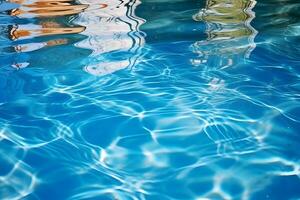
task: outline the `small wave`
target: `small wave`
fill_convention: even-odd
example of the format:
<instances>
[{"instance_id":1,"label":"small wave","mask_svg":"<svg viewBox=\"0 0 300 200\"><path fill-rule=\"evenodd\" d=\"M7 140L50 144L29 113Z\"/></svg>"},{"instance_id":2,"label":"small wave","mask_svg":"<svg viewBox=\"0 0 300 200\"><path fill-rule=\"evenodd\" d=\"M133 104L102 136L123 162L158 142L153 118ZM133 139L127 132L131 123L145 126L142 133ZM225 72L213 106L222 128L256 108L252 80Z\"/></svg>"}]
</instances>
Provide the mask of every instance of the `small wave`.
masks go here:
<instances>
[{"instance_id":1,"label":"small wave","mask_svg":"<svg viewBox=\"0 0 300 200\"><path fill-rule=\"evenodd\" d=\"M283 5L283 1L272 0L273 3L235 0L206 1L206 6L198 1L179 0L173 1L123 1L105 0L98 2L91 0L67 1L13 1L0 8L4 11L0 14L0 91L0 199L132 199L136 200L219 199L299 199L300 176L299 129L300 118L298 52L290 49L297 49L295 34L298 26L293 17L284 15L285 10L293 13L291 6L279 8L276 3ZM64 15L54 14L63 7L65 11L77 7L76 14ZM41 15L38 11L40 5L54 6L53 11L49 10ZM21 14L12 17L7 11L18 8ZM273 22L266 20L270 16L275 16L279 9L282 17L277 16ZM286 30L283 21L294 21ZM280 49L286 42L293 48ZM64 34L65 27L75 34ZM11 30L15 30L15 39L11 40Z\"/></svg>"}]
</instances>

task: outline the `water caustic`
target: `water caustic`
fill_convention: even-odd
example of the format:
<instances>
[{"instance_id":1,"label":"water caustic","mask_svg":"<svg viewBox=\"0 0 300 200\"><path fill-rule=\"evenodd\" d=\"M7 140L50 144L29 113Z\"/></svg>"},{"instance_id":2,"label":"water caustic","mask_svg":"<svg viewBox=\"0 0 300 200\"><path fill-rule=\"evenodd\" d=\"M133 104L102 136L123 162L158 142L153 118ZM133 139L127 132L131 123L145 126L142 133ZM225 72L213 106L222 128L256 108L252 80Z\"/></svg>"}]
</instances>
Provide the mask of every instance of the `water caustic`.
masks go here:
<instances>
[{"instance_id":1,"label":"water caustic","mask_svg":"<svg viewBox=\"0 0 300 200\"><path fill-rule=\"evenodd\" d=\"M74 199L125 200L129 199L162 200L188 199L203 200L228 200L232 199L255 200L265 199L280 200L296 200L300 198L300 177L299 130L300 126L299 79L299 3L295 1L218 0L214 1L182 0L171 1L157 0L130 1L108 0L54 0L18 1L0 1L0 146L0 199Z\"/></svg>"}]
</instances>

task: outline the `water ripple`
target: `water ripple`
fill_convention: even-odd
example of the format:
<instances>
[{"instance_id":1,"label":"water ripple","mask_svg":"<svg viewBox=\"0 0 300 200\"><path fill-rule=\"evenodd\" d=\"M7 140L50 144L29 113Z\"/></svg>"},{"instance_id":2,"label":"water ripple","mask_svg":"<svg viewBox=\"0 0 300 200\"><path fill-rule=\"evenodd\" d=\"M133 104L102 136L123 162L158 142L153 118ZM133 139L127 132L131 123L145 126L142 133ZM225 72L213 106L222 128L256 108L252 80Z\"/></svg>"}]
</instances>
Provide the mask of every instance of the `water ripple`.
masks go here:
<instances>
[{"instance_id":1,"label":"water ripple","mask_svg":"<svg viewBox=\"0 0 300 200\"><path fill-rule=\"evenodd\" d=\"M129 199L137 200L214 199L298 199L300 183L299 146L299 84L297 32L298 23L292 16L297 16L298 3L291 0L263 2L238 0L196 1L177 0L172 2L155 0L139 1L104 0L100 2L90 0L2 1L0 5L0 57L1 61L0 72L0 199Z\"/></svg>"}]
</instances>

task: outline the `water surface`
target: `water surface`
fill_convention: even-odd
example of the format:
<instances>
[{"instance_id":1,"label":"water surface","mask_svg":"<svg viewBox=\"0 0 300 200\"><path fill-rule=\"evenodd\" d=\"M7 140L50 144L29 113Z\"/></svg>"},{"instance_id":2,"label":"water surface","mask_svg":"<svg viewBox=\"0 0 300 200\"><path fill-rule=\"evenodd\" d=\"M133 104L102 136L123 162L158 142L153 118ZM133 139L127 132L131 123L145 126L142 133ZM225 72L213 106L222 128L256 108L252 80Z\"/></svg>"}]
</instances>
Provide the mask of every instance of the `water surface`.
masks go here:
<instances>
[{"instance_id":1,"label":"water surface","mask_svg":"<svg viewBox=\"0 0 300 200\"><path fill-rule=\"evenodd\" d=\"M172 0L101 0L9 0L0 2L0 177L0 199L37 199L162 200L205 199L220 200L240 199L247 200L300 200L300 134L300 89L299 78L300 52L299 41L300 29L299 2L295 0Z\"/></svg>"}]
</instances>

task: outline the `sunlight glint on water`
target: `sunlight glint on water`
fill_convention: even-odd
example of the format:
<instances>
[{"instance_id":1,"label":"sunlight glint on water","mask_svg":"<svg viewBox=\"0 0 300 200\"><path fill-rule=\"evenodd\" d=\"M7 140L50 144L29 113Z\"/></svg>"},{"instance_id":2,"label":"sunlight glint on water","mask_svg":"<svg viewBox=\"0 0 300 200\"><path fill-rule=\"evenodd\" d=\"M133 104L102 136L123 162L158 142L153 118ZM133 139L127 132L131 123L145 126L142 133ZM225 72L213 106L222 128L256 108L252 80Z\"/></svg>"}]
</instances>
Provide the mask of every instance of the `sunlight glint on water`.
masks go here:
<instances>
[{"instance_id":1,"label":"sunlight glint on water","mask_svg":"<svg viewBox=\"0 0 300 200\"><path fill-rule=\"evenodd\" d=\"M0 90L0 199L76 199L125 200L129 199L154 200L208 199L295 200L300 199L300 176L299 131L300 126L299 81L299 2L291 0L256 1L252 0L190 0L167 1L163 0L104 0L100 2L92 0L10 0L0 2Z\"/></svg>"}]
</instances>

